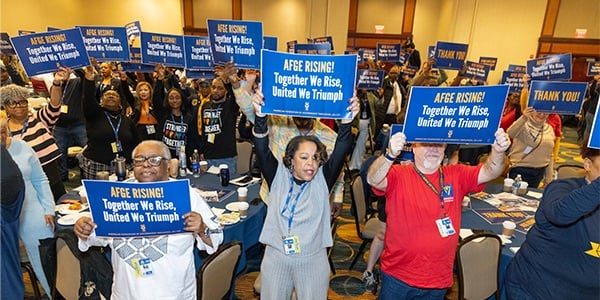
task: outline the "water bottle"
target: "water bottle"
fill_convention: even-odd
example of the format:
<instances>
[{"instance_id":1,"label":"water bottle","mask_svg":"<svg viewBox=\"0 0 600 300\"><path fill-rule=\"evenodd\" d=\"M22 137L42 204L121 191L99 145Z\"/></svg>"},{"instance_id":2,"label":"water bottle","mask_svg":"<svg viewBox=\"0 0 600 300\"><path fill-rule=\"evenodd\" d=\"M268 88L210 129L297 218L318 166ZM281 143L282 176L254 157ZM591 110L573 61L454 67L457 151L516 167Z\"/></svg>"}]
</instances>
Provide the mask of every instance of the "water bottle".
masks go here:
<instances>
[{"instance_id":1,"label":"water bottle","mask_svg":"<svg viewBox=\"0 0 600 300\"><path fill-rule=\"evenodd\" d=\"M514 181L512 191L513 194L517 194L518 190L519 189L521 184L522 178L520 174L517 174Z\"/></svg>"},{"instance_id":2,"label":"water bottle","mask_svg":"<svg viewBox=\"0 0 600 300\"><path fill-rule=\"evenodd\" d=\"M191 158L191 164L193 175L193 177L197 178L200 177L200 163L199 154L197 149L194 149L194 151Z\"/></svg>"},{"instance_id":3,"label":"water bottle","mask_svg":"<svg viewBox=\"0 0 600 300\"><path fill-rule=\"evenodd\" d=\"M228 186L230 177L229 169L227 164L222 164L219 166L220 170L220 177L221 185L224 186Z\"/></svg>"},{"instance_id":4,"label":"water bottle","mask_svg":"<svg viewBox=\"0 0 600 300\"><path fill-rule=\"evenodd\" d=\"M181 146L179 153L179 176L182 177L186 176L187 174L187 165L186 163L187 161L185 149L185 146Z\"/></svg>"}]
</instances>

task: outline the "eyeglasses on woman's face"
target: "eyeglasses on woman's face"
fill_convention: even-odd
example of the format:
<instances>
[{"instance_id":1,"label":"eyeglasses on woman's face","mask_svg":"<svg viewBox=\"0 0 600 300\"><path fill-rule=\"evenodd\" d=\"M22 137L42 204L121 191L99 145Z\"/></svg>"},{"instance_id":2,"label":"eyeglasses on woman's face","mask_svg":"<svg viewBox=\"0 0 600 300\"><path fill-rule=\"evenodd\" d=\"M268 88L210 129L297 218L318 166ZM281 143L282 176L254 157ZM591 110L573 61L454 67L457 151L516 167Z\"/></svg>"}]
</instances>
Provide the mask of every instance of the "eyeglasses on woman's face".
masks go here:
<instances>
[{"instance_id":1,"label":"eyeglasses on woman's face","mask_svg":"<svg viewBox=\"0 0 600 300\"><path fill-rule=\"evenodd\" d=\"M150 157L142 156L137 156L133 158L133 165L136 166L143 166L146 161L147 161L149 165L154 167L159 166L162 162L164 160L168 160L168 159L157 155L155 156L148 156Z\"/></svg>"},{"instance_id":2,"label":"eyeglasses on woman's face","mask_svg":"<svg viewBox=\"0 0 600 300\"><path fill-rule=\"evenodd\" d=\"M17 101L11 101L7 103L6 102L6 106L10 108L21 107L28 107L28 101L26 100L21 100Z\"/></svg>"}]
</instances>

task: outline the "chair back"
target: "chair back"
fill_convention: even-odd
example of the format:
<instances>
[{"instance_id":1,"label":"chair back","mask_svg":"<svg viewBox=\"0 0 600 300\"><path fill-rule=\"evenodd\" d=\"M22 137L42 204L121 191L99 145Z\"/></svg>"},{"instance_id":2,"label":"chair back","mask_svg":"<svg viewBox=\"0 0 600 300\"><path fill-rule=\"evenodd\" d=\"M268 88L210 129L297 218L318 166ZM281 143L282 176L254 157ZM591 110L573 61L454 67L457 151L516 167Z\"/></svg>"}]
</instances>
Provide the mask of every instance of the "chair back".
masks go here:
<instances>
[{"instance_id":1,"label":"chair back","mask_svg":"<svg viewBox=\"0 0 600 300\"><path fill-rule=\"evenodd\" d=\"M251 169L253 150L253 144L248 141L236 141L237 153L237 174L245 174L249 173Z\"/></svg>"},{"instance_id":2,"label":"chair back","mask_svg":"<svg viewBox=\"0 0 600 300\"><path fill-rule=\"evenodd\" d=\"M355 219L358 221L356 222L362 224L366 223L367 217L367 211L366 202L363 183L361 175L357 175L352 179L351 184L351 197L355 211Z\"/></svg>"},{"instance_id":3,"label":"chair back","mask_svg":"<svg viewBox=\"0 0 600 300\"><path fill-rule=\"evenodd\" d=\"M58 238L56 241L57 255L56 278L56 290L66 299L79 299L79 293L81 277L80 266L80 261L71 251L64 239Z\"/></svg>"},{"instance_id":4,"label":"chair back","mask_svg":"<svg viewBox=\"0 0 600 300\"><path fill-rule=\"evenodd\" d=\"M561 165L556 168L557 172L557 178L559 179L572 178L580 178L585 176L585 170L582 165L566 164L562 165Z\"/></svg>"},{"instance_id":5,"label":"chair back","mask_svg":"<svg viewBox=\"0 0 600 300\"><path fill-rule=\"evenodd\" d=\"M496 235L491 233L482 233L470 236L461 241L458 247L456 258L458 263L459 299L486 299L495 294L495 299L500 299L499 286L499 267L502 243L500 238Z\"/></svg>"},{"instance_id":6,"label":"chair back","mask_svg":"<svg viewBox=\"0 0 600 300\"><path fill-rule=\"evenodd\" d=\"M197 275L197 297L199 300L214 299L223 299L228 295L235 279L235 273L241 255L242 247L242 243L238 241L231 241L220 246L217 252L210 255L204 260L200 269Z\"/></svg>"}]
</instances>

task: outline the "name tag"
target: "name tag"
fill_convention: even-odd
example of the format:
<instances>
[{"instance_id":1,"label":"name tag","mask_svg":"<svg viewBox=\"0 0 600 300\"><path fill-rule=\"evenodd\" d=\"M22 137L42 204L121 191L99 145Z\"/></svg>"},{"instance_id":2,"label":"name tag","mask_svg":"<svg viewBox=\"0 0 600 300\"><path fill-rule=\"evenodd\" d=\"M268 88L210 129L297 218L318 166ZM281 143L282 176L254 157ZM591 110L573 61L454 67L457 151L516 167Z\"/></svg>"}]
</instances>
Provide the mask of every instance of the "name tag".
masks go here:
<instances>
[{"instance_id":1,"label":"name tag","mask_svg":"<svg viewBox=\"0 0 600 300\"><path fill-rule=\"evenodd\" d=\"M456 232L449 217L445 217L440 219L436 220L436 224L438 228L440 234L443 238L456 234Z\"/></svg>"},{"instance_id":2,"label":"name tag","mask_svg":"<svg viewBox=\"0 0 600 300\"><path fill-rule=\"evenodd\" d=\"M301 252L300 246L299 239L296 235L292 236L284 237L283 242L284 253L288 255L290 255L297 254Z\"/></svg>"},{"instance_id":3,"label":"name tag","mask_svg":"<svg viewBox=\"0 0 600 300\"><path fill-rule=\"evenodd\" d=\"M136 277L140 278L147 277L151 275L153 275L152 264L151 260L148 258L136 258L132 259L132 264L136 274Z\"/></svg>"}]
</instances>

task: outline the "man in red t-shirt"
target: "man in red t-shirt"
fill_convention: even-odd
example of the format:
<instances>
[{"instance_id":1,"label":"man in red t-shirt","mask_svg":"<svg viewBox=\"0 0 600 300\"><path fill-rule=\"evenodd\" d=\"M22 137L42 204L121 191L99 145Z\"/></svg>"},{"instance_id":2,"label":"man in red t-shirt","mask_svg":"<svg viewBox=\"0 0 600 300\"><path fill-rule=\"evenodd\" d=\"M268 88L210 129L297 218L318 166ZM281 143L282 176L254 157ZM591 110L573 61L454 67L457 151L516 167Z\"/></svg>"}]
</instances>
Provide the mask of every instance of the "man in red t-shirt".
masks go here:
<instances>
[{"instance_id":1,"label":"man in red t-shirt","mask_svg":"<svg viewBox=\"0 0 600 300\"><path fill-rule=\"evenodd\" d=\"M426 295L426 299L443 299L447 288L451 286L453 281L452 268L459 235L462 199L468 193L482 191L484 183L498 177L504 169L506 157L505 152L511 144L508 136L500 127L495 134L495 141L489 156L485 163L476 166L458 165L441 166L444 156L445 144L432 144L418 143L412 144L414 156L414 165L392 165L395 157L399 155L406 142L406 136L400 132L391 137L386 153L375 160L369 169L367 179L376 194L385 195L386 203L387 225L384 242L384 249L380 259L382 274L381 287L379 299L408 299L415 295Z\"/></svg>"}]
</instances>

